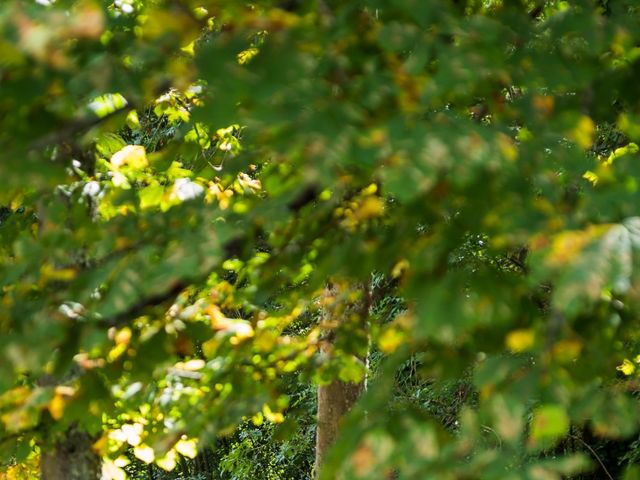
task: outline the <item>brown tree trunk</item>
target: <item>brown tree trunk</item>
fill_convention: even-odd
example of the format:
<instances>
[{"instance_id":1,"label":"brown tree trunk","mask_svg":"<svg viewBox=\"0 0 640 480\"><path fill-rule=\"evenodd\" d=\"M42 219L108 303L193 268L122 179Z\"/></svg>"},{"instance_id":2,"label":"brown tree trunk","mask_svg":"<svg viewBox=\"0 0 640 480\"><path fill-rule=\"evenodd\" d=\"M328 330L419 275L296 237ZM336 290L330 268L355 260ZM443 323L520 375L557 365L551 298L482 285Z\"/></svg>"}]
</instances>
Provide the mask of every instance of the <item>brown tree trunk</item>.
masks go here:
<instances>
[{"instance_id":1,"label":"brown tree trunk","mask_svg":"<svg viewBox=\"0 0 640 480\"><path fill-rule=\"evenodd\" d=\"M346 336L366 333L361 340L361 349L355 354L366 362L368 354L368 337L367 328L370 300L368 286L356 286L364 293L354 302L350 298L349 289L354 287L341 288L330 283L327 288L323 300L325 309L323 323L326 335L324 345L321 349L321 353L330 357L334 348L338 342ZM328 451L338 438L342 419L353 407L365 387L365 379L357 383L335 380L328 384L319 386L317 392L317 411L316 444L314 475L316 479L320 478L320 473Z\"/></svg>"},{"instance_id":2,"label":"brown tree trunk","mask_svg":"<svg viewBox=\"0 0 640 480\"><path fill-rule=\"evenodd\" d=\"M92 450L93 439L88 433L80 431L72 427L61 440L56 443L51 450L43 448L40 462L41 480L98 480L100 476L100 457Z\"/></svg>"},{"instance_id":3,"label":"brown tree trunk","mask_svg":"<svg viewBox=\"0 0 640 480\"><path fill-rule=\"evenodd\" d=\"M364 382L358 383L347 383L340 381L335 381L327 385L318 387L317 402L317 419L316 442L315 473L316 478L319 478L320 470L327 452L335 442L338 436L340 423L341 419L349 412L359 397L363 389Z\"/></svg>"}]
</instances>

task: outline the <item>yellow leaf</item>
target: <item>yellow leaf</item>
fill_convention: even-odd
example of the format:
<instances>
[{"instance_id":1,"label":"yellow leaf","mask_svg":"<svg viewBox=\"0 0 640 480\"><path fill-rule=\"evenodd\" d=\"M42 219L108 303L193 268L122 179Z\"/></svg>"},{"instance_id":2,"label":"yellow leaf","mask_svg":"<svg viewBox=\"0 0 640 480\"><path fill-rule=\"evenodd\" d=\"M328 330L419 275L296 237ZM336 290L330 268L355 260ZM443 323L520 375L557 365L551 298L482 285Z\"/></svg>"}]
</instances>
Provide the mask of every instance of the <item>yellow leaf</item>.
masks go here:
<instances>
[{"instance_id":1,"label":"yellow leaf","mask_svg":"<svg viewBox=\"0 0 640 480\"><path fill-rule=\"evenodd\" d=\"M220 346L221 342L219 338L214 337L202 343L202 350L204 354L207 358L213 358L216 354L217 350Z\"/></svg>"},{"instance_id":2,"label":"yellow leaf","mask_svg":"<svg viewBox=\"0 0 640 480\"><path fill-rule=\"evenodd\" d=\"M257 191L262 189L262 186L260 180L254 179L248 175L244 173L240 173L238 176L238 181L240 185L247 189L251 191Z\"/></svg>"},{"instance_id":3,"label":"yellow leaf","mask_svg":"<svg viewBox=\"0 0 640 480\"><path fill-rule=\"evenodd\" d=\"M584 230L559 232L553 239L547 261L550 267L562 267L571 261L577 256L592 242L606 232L609 226L591 226Z\"/></svg>"},{"instance_id":4,"label":"yellow leaf","mask_svg":"<svg viewBox=\"0 0 640 480\"><path fill-rule=\"evenodd\" d=\"M76 389L74 387L63 385L59 385L55 387L55 393L58 394L65 396L72 396L76 393Z\"/></svg>"},{"instance_id":5,"label":"yellow leaf","mask_svg":"<svg viewBox=\"0 0 640 480\"><path fill-rule=\"evenodd\" d=\"M536 95L533 99L533 104L535 109L543 115L547 116L553 112L554 106L554 97L542 95Z\"/></svg>"},{"instance_id":6,"label":"yellow leaf","mask_svg":"<svg viewBox=\"0 0 640 480\"><path fill-rule=\"evenodd\" d=\"M201 6L197 7L196 6L193 10L194 15L199 19L201 20L205 18L209 15L209 11L205 8Z\"/></svg>"},{"instance_id":7,"label":"yellow leaf","mask_svg":"<svg viewBox=\"0 0 640 480\"><path fill-rule=\"evenodd\" d=\"M573 136L577 144L584 149L588 149L592 146L595 136L596 130L595 125L593 121L590 117L583 115L579 119L577 124L573 131Z\"/></svg>"},{"instance_id":8,"label":"yellow leaf","mask_svg":"<svg viewBox=\"0 0 640 480\"><path fill-rule=\"evenodd\" d=\"M54 281L65 282L74 279L77 273L73 268L67 268L57 269L48 263L44 263L41 268L41 277L43 282L47 283L50 281Z\"/></svg>"},{"instance_id":9,"label":"yellow leaf","mask_svg":"<svg viewBox=\"0 0 640 480\"><path fill-rule=\"evenodd\" d=\"M102 479L107 480L126 480L127 477L125 471L113 462L109 460L105 460L102 465Z\"/></svg>"},{"instance_id":10,"label":"yellow leaf","mask_svg":"<svg viewBox=\"0 0 640 480\"><path fill-rule=\"evenodd\" d=\"M139 145L127 145L113 155L110 161L112 166L117 169L126 165L136 170L145 168L148 164L148 160L146 156L146 152L144 147Z\"/></svg>"},{"instance_id":11,"label":"yellow leaf","mask_svg":"<svg viewBox=\"0 0 640 480\"><path fill-rule=\"evenodd\" d=\"M175 469L177 463L176 460L176 454L175 450L170 450L167 454L157 460L156 462L158 466L167 471L171 471Z\"/></svg>"},{"instance_id":12,"label":"yellow leaf","mask_svg":"<svg viewBox=\"0 0 640 480\"><path fill-rule=\"evenodd\" d=\"M127 443L132 446L138 446L141 442L141 438L143 431L143 427L139 422L134 424L125 424L119 429L114 430L110 432L109 437L114 440L121 443Z\"/></svg>"},{"instance_id":13,"label":"yellow leaf","mask_svg":"<svg viewBox=\"0 0 640 480\"><path fill-rule=\"evenodd\" d=\"M378 197L374 196L367 196L362 202L359 207L355 210L354 215L359 221L361 221L380 216L384 210L384 204L382 200Z\"/></svg>"},{"instance_id":14,"label":"yellow leaf","mask_svg":"<svg viewBox=\"0 0 640 480\"><path fill-rule=\"evenodd\" d=\"M259 52L258 48L252 47L248 49L241 52L237 55L237 59L239 64L243 65L247 63L256 56Z\"/></svg>"},{"instance_id":15,"label":"yellow leaf","mask_svg":"<svg viewBox=\"0 0 640 480\"><path fill-rule=\"evenodd\" d=\"M505 341L507 348L513 352L520 352L528 350L534 345L535 341L535 334L533 330L529 329L520 329L512 331L508 334Z\"/></svg>"},{"instance_id":16,"label":"yellow leaf","mask_svg":"<svg viewBox=\"0 0 640 480\"><path fill-rule=\"evenodd\" d=\"M264 421L264 417L262 413L260 412L257 413L257 414L252 417L252 421L255 426L260 426L262 425Z\"/></svg>"},{"instance_id":17,"label":"yellow leaf","mask_svg":"<svg viewBox=\"0 0 640 480\"><path fill-rule=\"evenodd\" d=\"M598 182L599 178L597 174L591 171L587 171L583 174L583 178L592 183L592 185L596 186Z\"/></svg>"},{"instance_id":18,"label":"yellow leaf","mask_svg":"<svg viewBox=\"0 0 640 480\"><path fill-rule=\"evenodd\" d=\"M63 415L66 402L62 394L56 393L48 405L48 409L52 417L56 420L60 420Z\"/></svg>"},{"instance_id":19,"label":"yellow leaf","mask_svg":"<svg viewBox=\"0 0 640 480\"><path fill-rule=\"evenodd\" d=\"M132 332L130 328L128 327L124 327L121 329L115 334L114 339L116 344L121 345L121 344L128 345L132 336Z\"/></svg>"},{"instance_id":20,"label":"yellow leaf","mask_svg":"<svg viewBox=\"0 0 640 480\"><path fill-rule=\"evenodd\" d=\"M498 148L502 154L507 160L514 161L518 158L518 150L513 141L507 135L503 134L499 134L497 138L497 144Z\"/></svg>"},{"instance_id":21,"label":"yellow leaf","mask_svg":"<svg viewBox=\"0 0 640 480\"><path fill-rule=\"evenodd\" d=\"M136 110L131 110L127 115L126 120L125 120L128 127L133 130L138 129L142 128L141 127L138 114Z\"/></svg>"},{"instance_id":22,"label":"yellow leaf","mask_svg":"<svg viewBox=\"0 0 640 480\"><path fill-rule=\"evenodd\" d=\"M230 333L234 335L230 340L232 344L236 345L246 339L254 336L254 330L252 326L248 321L241 319L232 319L225 316L217 305L209 305L205 310L211 321L211 325L213 329L226 333Z\"/></svg>"},{"instance_id":23,"label":"yellow leaf","mask_svg":"<svg viewBox=\"0 0 640 480\"><path fill-rule=\"evenodd\" d=\"M145 444L140 445L135 447L133 451L135 456L140 460L148 464L153 462L155 458L155 454L153 449L149 446Z\"/></svg>"},{"instance_id":24,"label":"yellow leaf","mask_svg":"<svg viewBox=\"0 0 640 480\"><path fill-rule=\"evenodd\" d=\"M230 204L230 200L234 193L234 191L230 189L225 189L221 184L213 182L209 182L209 186L206 197L207 201L212 202L214 199L218 201L220 209L224 210L228 208Z\"/></svg>"},{"instance_id":25,"label":"yellow leaf","mask_svg":"<svg viewBox=\"0 0 640 480\"><path fill-rule=\"evenodd\" d=\"M6 392L0 395L0 407L5 407L9 405L18 405L24 403L29 397L31 390L24 386L20 386Z\"/></svg>"},{"instance_id":26,"label":"yellow leaf","mask_svg":"<svg viewBox=\"0 0 640 480\"><path fill-rule=\"evenodd\" d=\"M263 407L263 413L265 418L269 421L273 423L281 423L284 421L284 417L282 413L272 411L270 407L269 406L265 404Z\"/></svg>"},{"instance_id":27,"label":"yellow leaf","mask_svg":"<svg viewBox=\"0 0 640 480\"><path fill-rule=\"evenodd\" d=\"M31 427L37 423L37 419L26 410L22 408L5 413L0 416L0 420L4 425L7 432L16 432Z\"/></svg>"},{"instance_id":28,"label":"yellow leaf","mask_svg":"<svg viewBox=\"0 0 640 480\"><path fill-rule=\"evenodd\" d=\"M102 435L97 441L93 443L92 448L93 451L97 454L102 457L102 456L106 455L107 451L108 443L108 435Z\"/></svg>"},{"instance_id":29,"label":"yellow leaf","mask_svg":"<svg viewBox=\"0 0 640 480\"><path fill-rule=\"evenodd\" d=\"M629 360L628 359L624 359L623 363L617 367L617 370L622 372L623 374L627 376L631 375L635 372L636 368L634 364Z\"/></svg>"},{"instance_id":30,"label":"yellow leaf","mask_svg":"<svg viewBox=\"0 0 640 480\"><path fill-rule=\"evenodd\" d=\"M116 345L108 352L107 357L107 361L111 363L118 359L121 356L127 351L127 344L121 343Z\"/></svg>"},{"instance_id":31,"label":"yellow leaf","mask_svg":"<svg viewBox=\"0 0 640 480\"><path fill-rule=\"evenodd\" d=\"M402 276L404 272L408 269L410 265L407 259L402 259L396 263L393 268L391 274L393 278L398 278Z\"/></svg>"},{"instance_id":32,"label":"yellow leaf","mask_svg":"<svg viewBox=\"0 0 640 480\"><path fill-rule=\"evenodd\" d=\"M185 46L181 48L181 51L185 52L186 54L190 56L194 56L195 54L195 41L191 41L190 43Z\"/></svg>"},{"instance_id":33,"label":"yellow leaf","mask_svg":"<svg viewBox=\"0 0 640 480\"><path fill-rule=\"evenodd\" d=\"M245 340L254 336L254 330L251 324L245 320L239 319L234 319L232 324L226 330L234 334L230 341L231 344L236 345Z\"/></svg>"},{"instance_id":34,"label":"yellow leaf","mask_svg":"<svg viewBox=\"0 0 640 480\"><path fill-rule=\"evenodd\" d=\"M634 154L640 151L640 147L635 143L632 142L623 147L620 147L610 154L605 163L607 164L611 164L617 159L626 155Z\"/></svg>"},{"instance_id":35,"label":"yellow leaf","mask_svg":"<svg viewBox=\"0 0 640 480\"><path fill-rule=\"evenodd\" d=\"M567 362L575 360L581 353L583 346L579 340L573 339L558 341L553 347L553 355L557 360Z\"/></svg>"},{"instance_id":36,"label":"yellow leaf","mask_svg":"<svg viewBox=\"0 0 640 480\"><path fill-rule=\"evenodd\" d=\"M371 195L375 194L378 190L378 185L375 183L371 183L371 184L362 190L361 193L363 195Z\"/></svg>"},{"instance_id":37,"label":"yellow leaf","mask_svg":"<svg viewBox=\"0 0 640 480\"><path fill-rule=\"evenodd\" d=\"M404 340L404 334L396 329L391 327L384 330L378 339L378 343L380 350L384 353L388 354L392 353L401 345Z\"/></svg>"},{"instance_id":38,"label":"yellow leaf","mask_svg":"<svg viewBox=\"0 0 640 480\"><path fill-rule=\"evenodd\" d=\"M177 442L175 446L175 450L182 455L194 459L197 455L197 441L193 439L189 440L185 439L181 439L181 440Z\"/></svg>"},{"instance_id":39,"label":"yellow leaf","mask_svg":"<svg viewBox=\"0 0 640 480\"><path fill-rule=\"evenodd\" d=\"M180 362L176 364L176 368L183 370L190 371L197 371L202 369L205 365L205 361L201 359L193 359L186 362Z\"/></svg>"}]
</instances>

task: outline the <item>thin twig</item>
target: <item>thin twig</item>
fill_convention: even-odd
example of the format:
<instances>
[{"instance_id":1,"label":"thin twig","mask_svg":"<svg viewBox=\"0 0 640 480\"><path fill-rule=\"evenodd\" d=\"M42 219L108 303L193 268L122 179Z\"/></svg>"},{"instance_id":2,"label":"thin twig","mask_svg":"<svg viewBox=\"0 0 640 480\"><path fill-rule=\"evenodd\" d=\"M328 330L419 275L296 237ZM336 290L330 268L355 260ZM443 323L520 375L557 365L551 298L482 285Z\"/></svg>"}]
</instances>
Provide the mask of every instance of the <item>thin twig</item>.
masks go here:
<instances>
[{"instance_id":1,"label":"thin twig","mask_svg":"<svg viewBox=\"0 0 640 480\"><path fill-rule=\"evenodd\" d=\"M504 258L522 271L526 273L527 269L527 266L522 262L518 259L512 256L506 255L505 254Z\"/></svg>"},{"instance_id":2,"label":"thin twig","mask_svg":"<svg viewBox=\"0 0 640 480\"><path fill-rule=\"evenodd\" d=\"M584 440L577 436L570 434L569 435L570 437L575 439L579 441L581 443L588 449L598 462L607 476L610 480L614 480L614 479L611 475L602 461L593 448L584 441Z\"/></svg>"},{"instance_id":3,"label":"thin twig","mask_svg":"<svg viewBox=\"0 0 640 480\"><path fill-rule=\"evenodd\" d=\"M497 439L498 443L497 447L500 448L502 447L502 440L498 433L493 429L486 425L481 425L481 427L485 432L492 433L495 437Z\"/></svg>"}]
</instances>

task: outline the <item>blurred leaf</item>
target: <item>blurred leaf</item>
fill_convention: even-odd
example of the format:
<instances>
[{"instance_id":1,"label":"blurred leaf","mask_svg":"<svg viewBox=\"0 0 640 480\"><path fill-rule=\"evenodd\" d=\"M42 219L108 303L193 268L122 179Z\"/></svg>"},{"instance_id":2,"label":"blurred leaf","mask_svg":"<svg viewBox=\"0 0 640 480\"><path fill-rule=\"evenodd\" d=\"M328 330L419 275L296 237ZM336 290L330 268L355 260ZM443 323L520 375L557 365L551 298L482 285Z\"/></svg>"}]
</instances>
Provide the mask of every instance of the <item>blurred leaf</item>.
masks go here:
<instances>
[{"instance_id":1,"label":"blurred leaf","mask_svg":"<svg viewBox=\"0 0 640 480\"><path fill-rule=\"evenodd\" d=\"M552 445L565 435L567 434L570 422L566 411L561 405L553 404L545 404L535 408L531 425L530 438L529 445L537 447L548 447Z\"/></svg>"}]
</instances>

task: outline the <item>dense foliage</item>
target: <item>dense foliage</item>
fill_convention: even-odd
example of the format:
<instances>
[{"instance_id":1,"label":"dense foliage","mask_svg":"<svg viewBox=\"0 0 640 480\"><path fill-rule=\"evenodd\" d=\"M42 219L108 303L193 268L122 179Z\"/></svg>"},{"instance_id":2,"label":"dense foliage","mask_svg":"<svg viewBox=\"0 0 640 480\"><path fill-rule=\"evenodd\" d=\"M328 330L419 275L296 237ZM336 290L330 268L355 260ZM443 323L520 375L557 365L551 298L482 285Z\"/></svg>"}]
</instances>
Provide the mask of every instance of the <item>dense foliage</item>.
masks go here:
<instances>
[{"instance_id":1,"label":"dense foliage","mask_svg":"<svg viewBox=\"0 0 640 480\"><path fill-rule=\"evenodd\" d=\"M84 432L102 461L103 479L201 477L209 478L309 478L313 471L314 385L367 380L367 389L342 426L341 436L322 468L322 478L504 479L636 478L640 427L638 325L640 306L639 256L640 10L635 0L363 0L359 1L91 0L3 0L0 6L0 335L0 478L34 478L39 456L71 432Z\"/></svg>"}]
</instances>

